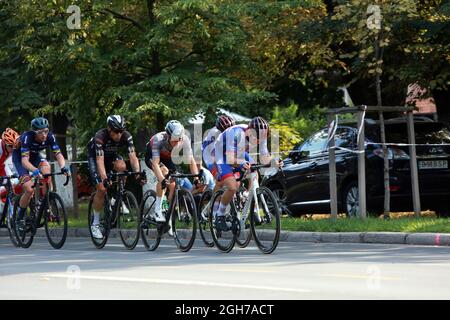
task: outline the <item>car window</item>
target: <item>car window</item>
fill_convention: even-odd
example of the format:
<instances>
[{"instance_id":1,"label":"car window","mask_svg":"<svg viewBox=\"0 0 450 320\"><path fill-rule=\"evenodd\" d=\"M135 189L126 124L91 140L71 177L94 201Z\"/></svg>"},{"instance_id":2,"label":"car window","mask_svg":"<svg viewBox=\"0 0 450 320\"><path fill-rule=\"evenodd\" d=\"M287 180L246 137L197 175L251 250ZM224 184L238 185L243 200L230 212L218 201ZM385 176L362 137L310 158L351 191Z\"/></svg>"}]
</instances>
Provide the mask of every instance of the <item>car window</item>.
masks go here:
<instances>
[{"instance_id":1,"label":"car window","mask_svg":"<svg viewBox=\"0 0 450 320\"><path fill-rule=\"evenodd\" d=\"M355 135L354 131L349 128L341 127L336 130L335 139L335 144L337 147L350 148L354 146L355 136Z\"/></svg>"},{"instance_id":2,"label":"car window","mask_svg":"<svg viewBox=\"0 0 450 320\"><path fill-rule=\"evenodd\" d=\"M325 151L326 144L328 137L327 130L323 130L316 133L311 137L300 147L300 151L307 151L311 157L312 154L313 155L321 153Z\"/></svg>"}]
</instances>

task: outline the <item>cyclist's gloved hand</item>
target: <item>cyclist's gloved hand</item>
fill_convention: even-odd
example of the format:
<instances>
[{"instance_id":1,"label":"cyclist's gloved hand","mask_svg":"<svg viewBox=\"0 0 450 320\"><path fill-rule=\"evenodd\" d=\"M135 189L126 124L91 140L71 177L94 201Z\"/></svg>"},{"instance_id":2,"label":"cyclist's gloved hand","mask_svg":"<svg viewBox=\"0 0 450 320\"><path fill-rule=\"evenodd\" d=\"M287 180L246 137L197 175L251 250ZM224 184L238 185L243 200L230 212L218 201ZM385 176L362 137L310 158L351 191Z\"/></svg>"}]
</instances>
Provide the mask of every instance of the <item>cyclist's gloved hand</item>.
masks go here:
<instances>
[{"instance_id":1,"label":"cyclist's gloved hand","mask_svg":"<svg viewBox=\"0 0 450 320\"><path fill-rule=\"evenodd\" d=\"M147 183L146 176L145 170L144 172L138 173L136 174L136 178L140 184L142 186L146 184Z\"/></svg>"},{"instance_id":2,"label":"cyclist's gloved hand","mask_svg":"<svg viewBox=\"0 0 450 320\"><path fill-rule=\"evenodd\" d=\"M251 165L249 162L245 162L242 166L243 169L248 170L250 169Z\"/></svg>"},{"instance_id":3,"label":"cyclist's gloved hand","mask_svg":"<svg viewBox=\"0 0 450 320\"><path fill-rule=\"evenodd\" d=\"M61 168L61 173L63 173L65 175L70 175L70 170L67 166L63 166L65 167Z\"/></svg>"},{"instance_id":4,"label":"cyclist's gloved hand","mask_svg":"<svg viewBox=\"0 0 450 320\"><path fill-rule=\"evenodd\" d=\"M164 189L169 185L169 181L167 179L163 179L161 182L161 186L163 190Z\"/></svg>"},{"instance_id":5,"label":"cyclist's gloved hand","mask_svg":"<svg viewBox=\"0 0 450 320\"><path fill-rule=\"evenodd\" d=\"M36 169L36 170L32 172L32 177L34 178L40 175L41 174L40 169Z\"/></svg>"}]
</instances>

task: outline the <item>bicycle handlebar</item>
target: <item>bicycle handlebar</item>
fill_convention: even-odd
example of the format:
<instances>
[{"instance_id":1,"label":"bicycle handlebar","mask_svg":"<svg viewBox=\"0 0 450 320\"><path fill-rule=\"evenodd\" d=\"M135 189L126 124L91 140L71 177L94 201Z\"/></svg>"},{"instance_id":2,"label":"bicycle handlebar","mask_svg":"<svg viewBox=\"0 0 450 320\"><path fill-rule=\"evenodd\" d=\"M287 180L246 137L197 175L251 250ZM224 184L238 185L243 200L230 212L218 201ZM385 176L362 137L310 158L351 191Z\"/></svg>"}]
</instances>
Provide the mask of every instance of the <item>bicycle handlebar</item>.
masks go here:
<instances>
[{"instance_id":1,"label":"bicycle handlebar","mask_svg":"<svg viewBox=\"0 0 450 320\"><path fill-rule=\"evenodd\" d=\"M199 179L202 175L202 173L194 174L184 174L176 172L172 173L170 173L169 172L168 177L177 178L184 178L195 177L199 177Z\"/></svg>"},{"instance_id":2,"label":"bicycle handlebar","mask_svg":"<svg viewBox=\"0 0 450 320\"><path fill-rule=\"evenodd\" d=\"M250 170L247 170L238 178L235 180L238 182L242 181L246 176L248 172L248 171L253 172L257 171L262 168L270 168L271 166L271 164L252 164L250 168ZM278 168L278 170L281 170L281 168Z\"/></svg>"},{"instance_id":3,"label":"bicycle handlebar","mask_svg":"<svg viewBox=\"0 0 450 320\"><path fill-rule=\"evenodd\" d=\"M0 176L0 180L11 180L17 178L18 178L20 177L14 174L13 175L7 176Z\"/></svg>"}]
</instances>

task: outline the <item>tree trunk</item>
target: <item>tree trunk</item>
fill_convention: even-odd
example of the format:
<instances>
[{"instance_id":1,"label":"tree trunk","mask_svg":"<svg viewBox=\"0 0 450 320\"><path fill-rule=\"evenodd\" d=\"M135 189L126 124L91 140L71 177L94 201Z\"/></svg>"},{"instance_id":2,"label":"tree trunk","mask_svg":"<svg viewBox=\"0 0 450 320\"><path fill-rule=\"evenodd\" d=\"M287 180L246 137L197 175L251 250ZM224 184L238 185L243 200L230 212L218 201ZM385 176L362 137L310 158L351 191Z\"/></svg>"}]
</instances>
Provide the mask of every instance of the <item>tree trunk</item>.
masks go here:
<instances>
[{"instance_id":1,"label":"tree trunk","mask_svg":"<svg viewBox=\"0 0 450 320\"><path fill-rule=\"evenodd\" d=\"M390 208L390 186L389 167L388 150L387 152L385 129L384 117L383 112L379 111L380 131L380 136L382 145L383 153L384 167L383 171L384 183L384 218L387 219L389 218ZM377 104L378 108L382 106L381 85L381 76L377 71L376 82ZM375 47L376 59L377 63L382 60L382 51L380 47L380 33L375 43ZM377 66L381 68L381 64Z\"/></svg>"},{"instance_id":2,"label":"tree trunk","mask_svg":"<svg viewBox=\"0 0 450 320\"><path fill-rule=\"evenodd\" d=\"M433 90L432 93L436 106L439 121L447 123L450 123L450 90Z\"/></svg>"},{"instance_id":3,"label":"tree trunk","mask_svg":"<svg viewBox=\"0 0 450 320\"><path fill-rule=\"evenodd\" d=\"M73 209L74 217L79 220L79 214L78 193L77 183L78 181L77 179L78 175L77 164L72 164L71 169L72 175L73 197ZM76 130L74 127L71 133L72 160L71 158L72 162L78 161L77 160L77 145Z\"/></svg>"},{"instance_id":4,"label":"tree trunk","mask_svg":"<svg viewBox=\"0 0 450 320\"><path fill-rule=\"evenodd\" d=\"M152 76L156 76L161 74L161 67L159 51L155 49L156 50L152 50L151 56L152 66L151 71L152 69ZM149 23L152 28L156 24L156 18L154 12L154 7L157 0L146 0L147 4ZM165 122L164 116L159 110L156 114L156 126L159 131L163 131Z\"/></svg>"}]
</instances>

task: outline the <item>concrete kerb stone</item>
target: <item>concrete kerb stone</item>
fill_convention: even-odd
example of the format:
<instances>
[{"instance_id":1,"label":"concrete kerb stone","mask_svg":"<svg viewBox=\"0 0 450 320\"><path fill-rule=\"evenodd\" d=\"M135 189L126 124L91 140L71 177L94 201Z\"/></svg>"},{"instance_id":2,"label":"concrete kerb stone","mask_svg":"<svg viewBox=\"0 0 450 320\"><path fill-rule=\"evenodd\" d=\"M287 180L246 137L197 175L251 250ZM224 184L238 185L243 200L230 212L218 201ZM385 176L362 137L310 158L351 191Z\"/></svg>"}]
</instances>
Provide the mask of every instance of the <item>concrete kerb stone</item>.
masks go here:
<instances>
[{"instance_id":1,"label":"concrete kerb stone","mask_svg":"<svg viewBox=\"0 0 450 320\"><path fill-rule=\"evenodd\" d=\"M445 246L449 246L450 244L450 234L428 233L417 233L413 234L409 234L407 235L405 243L407 244L416 245L430 245Z\"/></svg>"},{"instance_id":2,"label":"concrete kerb stone","mask_svg":"<svg viewBox=\"0 0 450 320\"><path fill-rule=\"evenodd\" d=\"M363 242L366 243L382 243L389 244L393 243L398 244L405 244L406 240L407 233L395 232L366 232L368 233L363 233Z\"/></svg>"},{"instance_id":3,"label":"concrete kerb stone","mask_svg":"<svg viewBox=\"0 0 450 320\"><path fill-rule=\"evenodd\" d=\"M343 243L361 243L364 241L363 234L364 233L354 232L348 232L344 233L341 233L340 236L340 242Z\"/></svg>"},{"instance_id":4,"label":"concrete kerb stone","mask_svg":"<svg viewBox=\"0 0 450 320\"><path fill-rule=\"evenodd\" d=\"M411 233L389 232L348 232L342 233L334 232L330 233L324 232L304 232L282 231L280 235L280 242L307 242L340 243L370 243L393 244L423 245L450 246L450 234L430 233ZM90 238L90 233L88 228L69 228L67 237L83 237ZM0 237L9 237L8 229L0 229ZM43 228L37 231L36 237L47 237ZM111 230L110 238L118 238L119 234L117 230ZM263 234L263 238L273 237L273 231L268 231L268 234ZM169 238L166 234L163 238Z\"/></svg>"}]
</instances>

